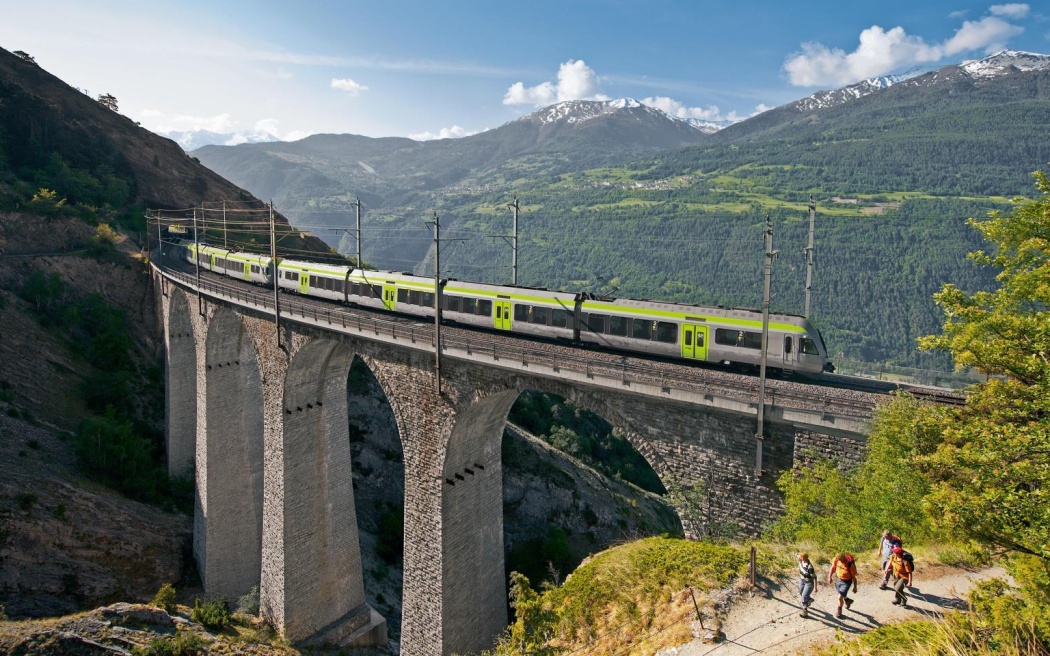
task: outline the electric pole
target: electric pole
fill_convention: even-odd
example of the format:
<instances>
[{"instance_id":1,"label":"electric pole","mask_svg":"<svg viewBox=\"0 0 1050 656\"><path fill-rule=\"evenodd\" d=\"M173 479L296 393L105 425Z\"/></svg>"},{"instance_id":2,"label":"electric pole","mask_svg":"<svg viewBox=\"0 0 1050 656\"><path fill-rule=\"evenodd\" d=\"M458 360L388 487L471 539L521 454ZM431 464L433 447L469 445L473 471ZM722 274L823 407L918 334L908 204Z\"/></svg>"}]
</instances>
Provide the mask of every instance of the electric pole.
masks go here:
<instances>
[{"instance_id":1,"label":"electric pole","mask_svg":"<svg viewBox=\"0 0 1050 656\"><path fill-rule=\"evenodd\" d=\"M434 210L432 221L425 221L426 225L434 227L434 300L435 334L434 340L435 346L435 388L437 395L441 396L441 294L440 271L440 218Z\"/></svg>"},{"instance_id":2,"label":"electric pole","mask_svg":"<svg viewBox=\"0 0 1050 656\"><path fill-rule=\"evenodd\" d=\"M226 208L226 202L224 199L223 204L223 227L224 245L224 249L228 250L227 231Z\"/></svg>"},{"instance_id":3,"label":"electric pole","mask_svg":"<svg viewBox=\"0 0 1050 656\"><path fill-rule=\"evenodd\" d=\"M804 250L806 256L807 268L807 272L805 288L805 300L804 317L809 319L811 308L811 295L812 279L814 263L814 240L815 218L815 205L813 195L810 196L809 213L810 222L809 226L808 245Z\"/></svg>"},{"instance_id":4,"label":"electric pole","mask_svg":"<svg viewBox=\"0 0 1050 656\"><path fill-rule=\"evenodd\" d=\"M272 198L269 203L269 217L270 239L271 261L274 285L275 331L277 348L284 350L281 341L281 332L279 318L280 314L279 305L279 274L276 248L275 229L275 223L272 200Z\"/></svg>"},{"instance_id":5,"label":"electric pole","mask_svg":"<svg viewBox=\"0 0 1050 656\"><path fill-rule=\"evenodd\" d=\"M509 205L513 210L512 243L512 285L518 285L518 219L520 208L518 200L515 194L513 203Z\"/></svg>"},{"instance_id":6,"label":"electric pole","mask_svg":"<svg viewBox=\"0 0 1050 656\"><path fill-rule=\"evenodd\" d=\"M200 252L200 242L198 234L197 213L197 208L193 208L193 225L195 248L196 280L198 304L198 311L200 316L204 315L201 291L200 262L201 255Z\"/></svg>"},{"instance_id":7,"label":"electric pole","mask_svg":"<svg viewBox=\"0 0 1050 656\"><path fill-rule=\"evenodd\" d=\"M773 250L773 225L771 219L767 216L764 237L765 256L763 310L761 342L760 379L757 414L755 471L756 477L761 477L763 470L764 410L765 404L765 390L768 347L769 318L772 263L778 253Z\"/></svg>"},{"instance_id":8,"label":"electric pole","mask_svg":"<svg viewBox=\"0 0 1050 656\"><path fill-rule=\"evenodd\" d=\"M361 234L361 212L362 208L360 199L355 197L356 217L356 244L357 264L357 268L363 269L362 257Z\"/></svg>"}]
</instances>

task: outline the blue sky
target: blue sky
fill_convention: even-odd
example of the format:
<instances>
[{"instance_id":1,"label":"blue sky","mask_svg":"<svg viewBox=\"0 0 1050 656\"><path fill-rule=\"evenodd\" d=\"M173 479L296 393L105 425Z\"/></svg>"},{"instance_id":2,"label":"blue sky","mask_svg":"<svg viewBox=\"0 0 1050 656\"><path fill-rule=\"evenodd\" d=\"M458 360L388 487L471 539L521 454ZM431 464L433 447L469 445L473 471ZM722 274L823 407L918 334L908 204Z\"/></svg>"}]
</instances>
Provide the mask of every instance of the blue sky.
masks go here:
<instances>
[{"instance_id":1,"label":"blue sky","mask_svg":"<svg viewBox=\"0 0 1050 656\"><path fill-rule=\"evenodd\" d=\"M723 3L677 0L450 1L205 2L190 0L174 3L95 0L91 2L0 0L0 48L30 52L41 66L77 88L117 96L121 113L156 131L207 129L224 133L264 133L288 140L314 133L351 133L372 136L462 136L495 127L557 100L633 97L681 116L717 120L738 119L824 89L835 88L869 77L975 59L1003 48L1050 54L1050 8L1024 3L921 0L869 2L809 0Z\"/></svg>"}]
</instances>

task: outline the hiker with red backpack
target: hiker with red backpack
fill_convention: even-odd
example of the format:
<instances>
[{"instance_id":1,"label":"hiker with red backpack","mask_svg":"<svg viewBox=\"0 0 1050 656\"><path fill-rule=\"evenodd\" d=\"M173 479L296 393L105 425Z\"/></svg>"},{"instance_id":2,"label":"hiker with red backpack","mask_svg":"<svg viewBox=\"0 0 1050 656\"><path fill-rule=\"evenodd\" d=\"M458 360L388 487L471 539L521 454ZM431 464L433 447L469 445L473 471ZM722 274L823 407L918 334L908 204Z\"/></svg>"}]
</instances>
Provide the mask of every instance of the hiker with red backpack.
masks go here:
<instances>
[{"instance_id":1,"label":"hiker with red backpack","mask_svg":"<svg viewBox=\"0 0 1050 656\"><path fill-rule=\"evenodd\" d=\"M835 614L835 618L843 618L842 609L844 603L847 610L851 607L853 600L847 596L852 585L853 592L857 593L857 582L858 576L854 557L848 553L840 553L831 561L828 584L834 584L838 594L838 606Z\"/></svg>"},{"instance_id":2,"label":"hiker with red backpack","mask_svg":"<svg viewBox=\"0 0 1050 656\"><path fill-rule=\"evenodd\" d=\"M884 530L876 553L880 555L880 565L884 575L880 585L879 589L887 589L890 573L888 567L888 563L894 547L902 547L901 539L888 530Z\"/></svg>"},{"instance_id":3,"label":"hiker with red backpack","mask_svg":"<svg viewBox=\"0 0 1050 656\"><path fill-rule=\"evenodd\" d=\"M893 587L895 594L895 599L892 603L895 605L907 606L907 598L903 590L906 585L910 586L911 582L911 576L914 568L913 563L910 557L905 557L905 551L899 546L893 547L890 559L887 565L887 574L892 573L894 578Z\"/></svg>"}]
</instances>

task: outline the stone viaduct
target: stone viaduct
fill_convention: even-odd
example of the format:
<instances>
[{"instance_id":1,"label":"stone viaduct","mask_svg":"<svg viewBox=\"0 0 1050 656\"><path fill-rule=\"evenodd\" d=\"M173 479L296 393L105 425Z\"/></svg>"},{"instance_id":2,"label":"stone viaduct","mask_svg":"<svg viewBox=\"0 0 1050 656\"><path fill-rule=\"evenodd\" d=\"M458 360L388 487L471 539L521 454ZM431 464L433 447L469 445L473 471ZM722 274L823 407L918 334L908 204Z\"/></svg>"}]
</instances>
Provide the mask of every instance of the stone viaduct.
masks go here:
<instances>
[{"instance_id":1,"label":"stone viaduct","mask_svg":"<svg viewBox=\"0 0 1050 656\"><path fill-rule=\"evenodd\" d=\"M347 374L355 357L367 364L387 396L402 443L405 472L404 576L401 651L405 656L480 652L489 647L507 622L503 540L501 439L507 414L520 392L530 389L559 394L605 418L633 443L667 485L703 490L703 503L680 511L687 534L702 535L714 525L732 523L744 533L755 533L775 516L782 504L772 482L815 451L851 460L859 456L872 405L828 396L813 398L773 390L767 396L763 475L754 472L756 388L732 388L716 373L693 373L690 380L652 371L642 360L591 361L569 348L540 351L488 343L489 336L451 331L443 341L442 395L435 392L433 328L282 295L279 325L274 319L273 292L214 277L197 284L193 276L155 268L153 272L166 341L166 404L169 469L172 474L195 472L194 553L207 594L234 598L259 585L262 614L291 641L370 645L386 643L386 621L366 604L353 495L347 409Z\"/></svg>"}]
</instances>

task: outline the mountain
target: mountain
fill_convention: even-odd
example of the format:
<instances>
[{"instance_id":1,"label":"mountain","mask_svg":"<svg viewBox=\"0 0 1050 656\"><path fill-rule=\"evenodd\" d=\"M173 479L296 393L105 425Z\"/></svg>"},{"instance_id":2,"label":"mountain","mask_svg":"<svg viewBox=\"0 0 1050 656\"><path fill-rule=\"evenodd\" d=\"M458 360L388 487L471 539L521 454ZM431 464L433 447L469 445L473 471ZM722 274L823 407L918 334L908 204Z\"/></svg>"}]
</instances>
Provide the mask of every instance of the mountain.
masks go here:
<instances>
[{"instance_id":1,"label":"mountain","mask_svg":"<svg viewBox=\"0 0 1050 656\"><path fill-rule=\"evenodd\" d=\"M806 211L812 194L818 205L818 277L814 287L814 313L837 360L945 367L948 359L916 352L915 337L937 331L941 319L930 297L948 280L973 289L991 284L991 275L970 265L964 254L983 245L965 219L1009 208L1008 197L1032 193L1030 171L1047 166L1050 152L1045 136L1050 119L1050 70L1047 56L1005 51L984 59L903 77L873 79L788 104L708 134L683 132L682 123L631 101L561 103L473 137L431 143L325 134L293 144L261 144L197 150L201 160L258 194L272 195L294 220L330 241L349 245L353 215L347 204L356 195L364 201L363 258L383 268L430 270L432 241L419 222L430 211L439 211L448 234L468 240L451 243L442 259L452 276L493 281L508 280L510 255L505 243L486 235L506 235L511 225L507 205L516 194L524 206L518 278L528 285L607 292L614 285L623 296L755 307L761 303L761 227L767 214L777 223L777 240L784 240L773 295L780 310L798 312L802 310ZM669 147L682 138L695 140L683 148Z\"/></svg>"},{"instance_id":2,"label":"mountain","mask_svg":"<svg viewBox=\"0 0 1050 656\"><path fill-rule=\"evenodd\" d=\"M568 101L547 107L488 131L467 137L419 142L404 138L372 138L353 135L315 135L293 143L245 144L231 147L207 146L191 153L216 172L276 202L290 212L303 207L323 207L330 198L341 204L349 191L374 206L399 205L421 194L457 185L478 188L529 175L552 175L625 161L647 154L697 143L706 138L703 132L682 121L631 99L608 101Z\"/></svg>"},{"instance_id":3,"label":"mountain","mask_svg":"<svg viewBox=\"0 0 1050 656\"><path fill-rule=\"evenodd\" d=\"M187 131L177 131L159 132L160 135L173 140L181 146L187 152L209 145L235 145L243 143L261 143L278 141L277 137L270 133L259 130L254 130L246 133L242 132L236 133L222 133L206 130L189 130Z\"/></svg>"}]
</instances>

